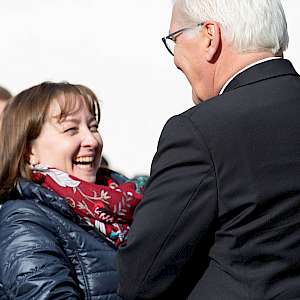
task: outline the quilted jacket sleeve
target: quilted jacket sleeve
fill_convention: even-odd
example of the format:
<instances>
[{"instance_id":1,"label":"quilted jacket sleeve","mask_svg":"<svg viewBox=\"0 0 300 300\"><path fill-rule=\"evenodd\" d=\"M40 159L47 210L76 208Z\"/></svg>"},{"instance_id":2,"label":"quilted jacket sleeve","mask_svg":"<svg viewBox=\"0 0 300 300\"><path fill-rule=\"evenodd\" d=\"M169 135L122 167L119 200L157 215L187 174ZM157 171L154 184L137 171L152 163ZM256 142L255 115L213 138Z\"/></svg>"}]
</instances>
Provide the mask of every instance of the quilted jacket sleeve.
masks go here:
<instances>
[{"instance_id":1,"label":"quilted jacket sleeve","mask_svg":"<svg viewBox=\"0 0 300 300\"><path fill-rule=\"evenodd\" d=\"M70 263L62 249L56 236L56 228L52 224L48 216L32 201L13 200L4 204L0 211L0 299L81 299L82 295L77 283Z\"/></svg>"}]
</instances>

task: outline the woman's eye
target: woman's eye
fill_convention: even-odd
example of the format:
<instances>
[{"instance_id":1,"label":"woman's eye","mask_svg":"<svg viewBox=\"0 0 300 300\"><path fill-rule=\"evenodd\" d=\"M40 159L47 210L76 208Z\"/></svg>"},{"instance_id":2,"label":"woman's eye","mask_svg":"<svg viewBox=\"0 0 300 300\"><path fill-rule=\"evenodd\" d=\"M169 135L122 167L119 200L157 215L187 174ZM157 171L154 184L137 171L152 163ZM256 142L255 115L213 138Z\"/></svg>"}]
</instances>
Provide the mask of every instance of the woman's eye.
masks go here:
<instances>
[{"instance_id":1,"label":"woman's eye","mask_svg":"<svg viewBox=\"0 0 300 300\"><path fill-rule=\"evenodd\" d=\"M71 127L66 129L65 128L64 133L69 133L67 134L73 135L77 133L78 129L75 127Z\"/></svg>"},{"instance_id":2,"label":"woman's eye","mask_svg":"<svg viewBox=\"0 0 300 300\"><path fill-rule=\"evenodd\" d=\"M94 125L90 126L90 131L93 132L97 132L98 130L98 126Z\"/></svg>"}]
</instances>

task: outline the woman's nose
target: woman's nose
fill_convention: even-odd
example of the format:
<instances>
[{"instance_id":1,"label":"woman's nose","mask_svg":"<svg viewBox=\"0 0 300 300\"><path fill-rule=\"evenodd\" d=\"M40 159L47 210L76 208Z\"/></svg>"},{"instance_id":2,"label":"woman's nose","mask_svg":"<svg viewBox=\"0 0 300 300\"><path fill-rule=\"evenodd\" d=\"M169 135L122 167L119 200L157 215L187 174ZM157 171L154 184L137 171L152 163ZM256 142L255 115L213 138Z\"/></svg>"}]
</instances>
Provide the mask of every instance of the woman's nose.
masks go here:
<instances>
[{"instance_id":1,"label":"woman's nose","mask_svg":"<svg viewBox=\"0 0 300 300\"><path fill-rule=\"evenodd\" d=\"M102 141L99 133L97 132L92 132L88 129L83 132L82 142L82 146L87 147L96 148L102 145Z\"/></svg>"}]
</instances>

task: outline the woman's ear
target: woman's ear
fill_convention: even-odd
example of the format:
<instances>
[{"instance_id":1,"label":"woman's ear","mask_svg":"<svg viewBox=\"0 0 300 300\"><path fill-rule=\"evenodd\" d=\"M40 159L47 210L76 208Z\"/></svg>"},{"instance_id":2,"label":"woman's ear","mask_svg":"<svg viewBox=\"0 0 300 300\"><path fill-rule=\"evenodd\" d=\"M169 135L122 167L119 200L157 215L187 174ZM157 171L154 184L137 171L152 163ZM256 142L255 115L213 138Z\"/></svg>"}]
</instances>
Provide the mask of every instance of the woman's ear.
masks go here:
<instances>
[{"instance_id":1,"label":"woman's ear","mask_svg":"<svg viewBox=\"0 0 300 300\"><path fill-rule=\"evenodd\" d=\"M212 62L219 51L219 49L221 46L221 37L219 24L215 22L209 21L203 25L205 32L206 38L208 39L207 48L206 59L208 62Z\"/></svg>"},{"instance_id":2,"label":"woman's ear","mask_svg":"<svg viewBox=\"0 0 300 300\"><path fill-rule=\"evenodd\" d=\"M26 159L31 166L35 166L35 165L39 164L39 159L36 153L35 149L32 145L29 147L28 148L26 156Z\"/></svg>"}]
</instances>

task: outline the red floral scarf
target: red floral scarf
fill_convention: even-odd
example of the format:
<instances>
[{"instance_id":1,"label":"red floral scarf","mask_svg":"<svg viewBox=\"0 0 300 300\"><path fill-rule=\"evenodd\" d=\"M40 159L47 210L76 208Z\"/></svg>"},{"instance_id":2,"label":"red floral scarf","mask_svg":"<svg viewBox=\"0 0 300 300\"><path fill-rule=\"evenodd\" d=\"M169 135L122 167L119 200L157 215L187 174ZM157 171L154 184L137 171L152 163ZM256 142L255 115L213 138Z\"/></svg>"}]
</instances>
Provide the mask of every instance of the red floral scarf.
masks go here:
<instances>
[{"instance_id":1,"label":"red floral scarf","mask_svg":"<svg viewBox=\"0 0 300 300\"><path fill-rule=\"evenodd\" d=\"M126 241L129 228L132 221L133 214L136 206L143 197L144 187L146 177L134 180L129 180L123 176L115 172L108 170L105 171L106 174L98 176L97 181L98 184L89 183L77 178L57 169L40 166L33 169L33 174L34 180L43 186L53 191L66 200L80 218L89 225L94 227L99 232L110 242L119 247L121 243Z\"/></svg>"}]
</instances>

